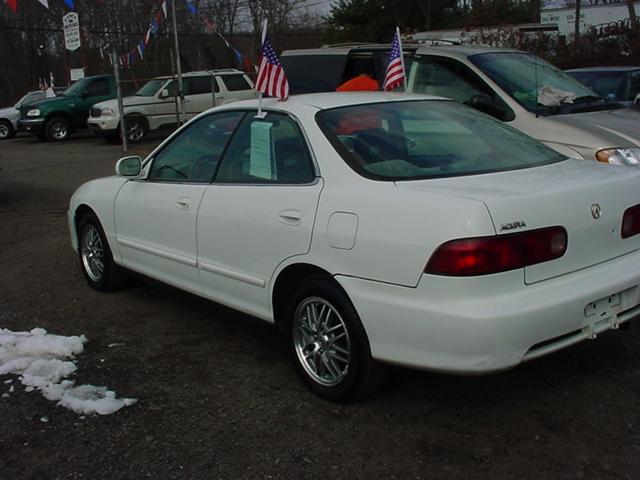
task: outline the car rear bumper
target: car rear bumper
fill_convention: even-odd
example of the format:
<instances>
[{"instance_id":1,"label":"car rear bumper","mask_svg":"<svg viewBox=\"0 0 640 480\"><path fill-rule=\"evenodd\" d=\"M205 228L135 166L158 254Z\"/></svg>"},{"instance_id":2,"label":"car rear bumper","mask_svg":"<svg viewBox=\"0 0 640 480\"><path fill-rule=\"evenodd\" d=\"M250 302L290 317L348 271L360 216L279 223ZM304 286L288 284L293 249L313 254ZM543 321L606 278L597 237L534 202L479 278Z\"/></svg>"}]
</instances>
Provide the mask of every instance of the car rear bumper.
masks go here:
<instances>
[{"instance_id":1,"label":"car rear bumper","mask_svg":"<svg viewBox=\"0 0 640 480\"><path fill-rule=\"evenodd\" d=\"M510 368L518 364L556 351L610 329L615 329L621 324L640 315L640 252L635 252L596 266L532 285L525 286L522 270L483 277L454 278L424 275L415 289L341 276L335 277L349 295L359 314L369 338L373 357L382 361L419 368L464 374L483 373Z\"/></svg>"},{"instance_id":2,"label":"car rear bumper","mask_svg":"<svg viewBox=\"0 0 640 480\"><path fill-rule=\"evenodd\" d=\"M43 130L45 120L44 118L22 119L22 118L18 120L18 129L24 131L35 134L42 132Z\"/></svg>"}]
</instances>

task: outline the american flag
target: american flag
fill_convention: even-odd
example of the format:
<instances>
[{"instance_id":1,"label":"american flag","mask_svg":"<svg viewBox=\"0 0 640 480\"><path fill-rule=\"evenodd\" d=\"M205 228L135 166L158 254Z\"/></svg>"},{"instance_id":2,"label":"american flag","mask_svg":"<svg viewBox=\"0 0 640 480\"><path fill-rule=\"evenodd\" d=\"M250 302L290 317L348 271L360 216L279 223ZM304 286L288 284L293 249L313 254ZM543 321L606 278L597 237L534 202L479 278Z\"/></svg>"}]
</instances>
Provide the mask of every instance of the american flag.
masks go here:
<instances>
[{"instance_id":1,"label":"american flag","mask_svg":"<svg viewBox=\"0 0 640 480\"><path fill-rule=\"evenodd\" d=\"M262 58L256 82L256 90L283 100L288 99L289 89L288 80L275 52L271 44L269 37L266 35L260 50Z\"/></svg>"},{"instance_id":2,"label":"american flag","mask_svg":"<svg viewBox=\"0 0 640 480\"><path fill-rule=\"evenodd\" d=\"M397 29L392 42L391 50L389 56L389 64L386 71L386 75L384 81L383 88L386 92L392 90L400 86L403 82L405 78L405 73L401 43L399 30Z\"/></svg>"}]
</instances>

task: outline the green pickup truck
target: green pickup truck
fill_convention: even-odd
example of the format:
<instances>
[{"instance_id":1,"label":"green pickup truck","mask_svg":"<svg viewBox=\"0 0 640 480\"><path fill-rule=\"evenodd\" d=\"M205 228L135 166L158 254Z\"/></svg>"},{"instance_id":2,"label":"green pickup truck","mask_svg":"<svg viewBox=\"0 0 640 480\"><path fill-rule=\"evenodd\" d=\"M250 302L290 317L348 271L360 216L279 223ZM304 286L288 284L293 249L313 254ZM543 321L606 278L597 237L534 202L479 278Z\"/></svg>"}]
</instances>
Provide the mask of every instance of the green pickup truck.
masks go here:
<instances>
[{"instance_id":1,"label":"green pickup truck","mask_svg":"<svg viewBox=\"0 0 640 480\"><path fill-rule=\"evenodd\" d=\"M57 97L26 104L20 107L20 118L18 122L18 128L36 135L43 140L56 141L62 141L67 140L72 132L79 130L86 129L90 109L94 104L111 99L116 98L116 85L113 77L105 74L100 76L86 77L76 82Z\"/></svg>"}]
</instances>

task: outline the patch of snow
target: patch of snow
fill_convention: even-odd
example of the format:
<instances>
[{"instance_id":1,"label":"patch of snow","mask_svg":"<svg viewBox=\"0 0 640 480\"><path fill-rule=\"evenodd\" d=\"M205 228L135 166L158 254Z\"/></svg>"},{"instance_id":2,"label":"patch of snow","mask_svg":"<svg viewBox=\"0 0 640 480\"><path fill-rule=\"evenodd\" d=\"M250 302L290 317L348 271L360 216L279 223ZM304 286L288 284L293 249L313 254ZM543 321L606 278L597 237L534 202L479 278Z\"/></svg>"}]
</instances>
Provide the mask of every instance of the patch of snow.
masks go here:
<instances>
[{"instance_id":1,"label":"patch of snow","mask_svg":"<svg viewBox=\"0 0 640 480\"><path fill-rule=\"evenodd\" d=\"M27 332L14 332L0 328L0 375L11 374L19 375L19 379L28 392L38 389L45 398L77 413L84 415L96 413L104 415L114 413L123 407L133 405L138 400L127 398L117 398L114 392L103 386L85 385L75 386L75 381L65 379L76 371L75 356L83 351L83 345L89 340L84 336L62 336L49 334L43 329L37 328Z\"/></svg>"}]
</instances>

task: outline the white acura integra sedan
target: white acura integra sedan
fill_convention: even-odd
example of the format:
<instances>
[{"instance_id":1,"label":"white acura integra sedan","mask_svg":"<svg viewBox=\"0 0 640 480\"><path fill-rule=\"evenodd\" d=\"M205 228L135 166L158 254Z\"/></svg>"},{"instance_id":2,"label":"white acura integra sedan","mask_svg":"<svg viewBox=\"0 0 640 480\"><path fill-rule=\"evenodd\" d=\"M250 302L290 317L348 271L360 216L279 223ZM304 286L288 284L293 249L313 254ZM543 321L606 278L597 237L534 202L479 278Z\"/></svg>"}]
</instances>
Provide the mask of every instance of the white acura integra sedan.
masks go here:
<instances>
[{"instance_id":1,"label":"white acura integra sedan","mask_svg":"<svg viewBox=\"0 0 640 480\"><path fill-rule=\"evenodd\" d=\"M143 160L133 156L118 161L115 175L81 185L70 201L69 222L72 241L89 284L97 290L116 289L124 269L135 271L271 322L287 332L296 367L305 383L319 395L334 400L352 400L370 393L380 382L387 363L458 373L479 373L504 369L598 335L640 314L640 174L639 170L569 159L502 123L455 102L431 97L374 93L332 93L297 96L285 102L265 100L263 119L256 115L257 103L252 100L212 109L187 123Z\"/></svg>"}]
</instances>

